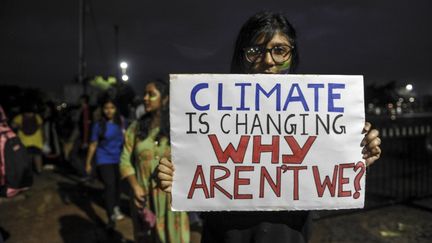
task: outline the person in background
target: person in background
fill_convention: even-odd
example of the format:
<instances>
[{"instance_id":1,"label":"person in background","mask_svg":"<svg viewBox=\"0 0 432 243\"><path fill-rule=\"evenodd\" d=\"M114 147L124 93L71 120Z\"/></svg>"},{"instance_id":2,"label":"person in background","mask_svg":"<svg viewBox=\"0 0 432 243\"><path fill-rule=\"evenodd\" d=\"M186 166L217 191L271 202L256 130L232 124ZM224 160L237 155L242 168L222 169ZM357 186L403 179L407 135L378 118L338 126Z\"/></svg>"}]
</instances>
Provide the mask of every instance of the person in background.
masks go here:
<instances>
[{"instance_id":1,"label":"person in background","mask_svg":"<svg viewBox=\"0 0 432 243\"><path fill-rule=\"evenodd\" d=\"M298 46L295 30L286 17L281 14L266 11L258 13L250 18L242 27L236 42L231 65L231 73L252 74L258 73L269 74L291 74L295 72L299 59ZM307 211L265 211L233 212L215 212L203 213L204 221L202 242L221 243L245 243L253 242L257 243L272 242L307 242L311 232L311 213ZM366 165L370 165L380 157L381 151L379 146L381 142L377 130L371 128L371 124L366 122L363 132L365 136L361 144L364 148L362 152ZM166 158L162 158L158 169L161 188L167 192L171 192L174 169L173 164Z\"/></svg>"},{"instance_id":2,"label":"person in background","mask_svg":"<svg viewBox=\"0 0 432 243\"><path fill-rule=\"evenodd\" d=\"M57 131L57 118L58 118L55 105L52 101L46 103L46 106L44 114L44 124L43 128L44 134L44 145L42 151L44 155L46 160L53 162L55 162L60 159L61 152L60 147L59 137ZM46 169L53 169L55 165L51 164L47 164L43 167Z\"/></svg>"},{"instance_id":3,"label":"person in background","mask_svg":"<svg viewBox=\"0 0 432 243\"><path fill-rule=\"evenodd\" d=\"M62 110L58 121L60 129L58 131L60 138L62 146L63 156L65 161L70 161L70 160L72 156L72 151L74 147L75 140L77 140L78 134L76 127L77 123L75 117L75 112L69 108Z\"/></svg>"},{"instance_id":4,"label":"person in background","mask_svg":"<svg viewBox=\"0 0 432 243\"><path fill-rule=\"evenodd\" d=\"M80 106L81 104L80 110L80 114L78 127L79 127L81 142L80 140L81 149L86 149L88 146L90 136L91 118L91 112L89 104L89 96L87 95L82 95L80 98Z\"/></svg>"},{"instance_id":5,"label":"person in background","mask_svg":"<svg viewBox=\"0 0 432 243\"><path fill-rule=\"evenodd\" d=\"M139 243L144 242L181 243L189 242L190 238L188 215L184 212L175 212L171 211L170 200L170 195L162 191L157 185L156 170L160 157L170 157L168 106L168 95L169 89L168 84L159 80L150 82L146 85L144 97L145 110L145 114L131 124L126 133L124 146L121 158L120 169L122 177L127 179L132 189L133 194L131 197L131 212L134 228L134 234L135 242Z\"/></svg>"},{"instance_id":6,"label":"person in background","mask_svg":"<svg viewBox=\"0 0 432 243\"><path fill-rule=\"evenodd\" d=\"M34 165L35 172L38 174L42 172L43 164L42 156L43 140L43 120L40 115L36 114L34 105L29 103L25 103L21 108L21 114L18 114L12 121L11 126L17 130L18 136L23 144L27 149L28 153L30 156Z\"/></svg>"},{"instance_id":7,"label":"person in background","mask_svg":"<svg viewBox=\"0 0 432 243\"><path fill-rule=\"evenodd\" d=\"M69 135L65 140L64 147L64 152L65 158L75 170L80 177L81 182L87 182L90 178L85 171L85 163L87 152L89 140L92 114L89 104L89 95L81 95L79 99L79 108L72 113L73 128L71 133Z\"/></svg>"},{"instance_id":8,"label":"person in background","mask_svg":"<svg viewBox=\"0 0 432 243\"><path fill-rule=\"evenodd\" d=\"M134 111L133 116L134 114L134 120L138 119L145 114L145 106L142 100L142 99L137 96L135 100L134 101Z\"/></svg>"},{"instance_id":9,"label":"person in background","mask_svg":"<svg viewBox=\"0 0 432 243\"><path fill-rule=\"evenodd\" d=\"M124 137L124 129L125 125L123 119L119 114L114 99L108 96L101 103L102 116L100 120L93 124L91 135L90 143L87 154L85 170L89 176L93 168L92 161L95 154L95 159L97 171L105 187L105 207L108 217L107 229L112 230L115 226L115 221L124 219L124 215L121 213L119 205L120 199L120 184L119 165L121 152L123 147Z\"/></svg>"}]
</instances>

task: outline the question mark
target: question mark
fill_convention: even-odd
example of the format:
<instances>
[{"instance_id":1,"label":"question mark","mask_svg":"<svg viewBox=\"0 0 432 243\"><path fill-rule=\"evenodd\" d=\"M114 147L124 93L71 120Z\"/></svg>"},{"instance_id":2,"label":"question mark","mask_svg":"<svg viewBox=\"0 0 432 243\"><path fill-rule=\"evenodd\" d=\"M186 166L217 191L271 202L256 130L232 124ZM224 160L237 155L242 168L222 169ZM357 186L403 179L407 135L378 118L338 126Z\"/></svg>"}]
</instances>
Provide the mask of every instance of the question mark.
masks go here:
<instances>
[{"instance_id":1,"label":"question mark","mask_svg":"<svg viewBox=\"0 0 432 243\"><path fill-rule=\"evenodd\" d=\"M366 168L364 163L363 162L359 162L355 165L354 169L355 173L359 168L361 169L359 173L356 176L354 180L354 186L356 191L353 195L354 200L355 199L358 199L360 196L360 192L359 192L361 189L360 181L365 172Z\"/></svg>"}]
</instances>

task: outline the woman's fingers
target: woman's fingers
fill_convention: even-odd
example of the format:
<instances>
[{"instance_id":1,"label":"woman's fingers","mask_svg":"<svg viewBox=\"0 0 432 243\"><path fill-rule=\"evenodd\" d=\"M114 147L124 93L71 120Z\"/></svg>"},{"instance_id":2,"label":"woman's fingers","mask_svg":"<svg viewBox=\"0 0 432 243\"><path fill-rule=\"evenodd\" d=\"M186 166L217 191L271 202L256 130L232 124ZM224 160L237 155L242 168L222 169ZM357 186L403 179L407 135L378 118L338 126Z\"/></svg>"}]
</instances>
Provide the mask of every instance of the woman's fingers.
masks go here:
<instances>
[{"instance_id":1,"label":"woman's fingers","mask_svg":"<svg viewBox=\"0 0 432 243\"><path fill-rule=\"evenodd\" d=\"M376 137L367 144L368 151L373 151L371 150L379 146L380 144L381 146L381 139L378 137Z\"/></svg>"},{"instance_id":2,"label":"woman's fingers","mask_svg":"<svg viewBox=\"0 0 432 243\"><path fill-rule=\"evenodd\" d=\"M377 146L370 149L363 148L365 149L364 150L366 149L366 151L367 152L363 153L367 155L367 157L378 155L381 153L381 150L379 146Z\"/></svg>"},{"instance_id":3,"label":"woman's fingers","mask_svg":"<svg viewBox=\"0 0 432 243\"><path fill-rule=\"evenodd\" d=\"M143 201L144 203L144 196L139 195L135 195L135 200L136 200L142 203Z\"/></svg>"},{"instance_id":4,"label":"woman's fingers","mask_svg":"<svg viewBox=\"0 0 432 243\"><path fill-rule=\"evenodd\" d=\"M361 146L364 146L368 144L372 141L379 136L379 134L378 130L374 129L373 129L369 131L365 136L361 143Z\"/></svg>"},{"instance_id":5,"label":"woman's fingers","mask_svg":"<svg viewBox=\"0 0 432 243\"><path fill-rule=\"evenodd\" d=\"M172 182L173 181L162 181L160 182L162 190L166 192L171 192Z\"/></svg>"},{"instance_id":6,"label":"woman's fingers","mask_svg":"<svg viewBox=\"0 0 432 243\"><path fill-rule=\"evenodd\" d=\"M381 154L381 150L379 146L375 146L377 147L374 147L370 149L369 149L366 147L364 147L362 151L363 157L365 159L366 159L372 156L379 155Z\"/></svg>"},{"instance_id":7,"label":"woman's fingers","mask_svg":"<svg viewBox=\"0 0 432 243\"><path fill-rule=\"evenodd\" d=\"M158 176L160 188L164 191L168 193L172 192L171 191L173 178L174 168L172 162L165 158L163 158L159 161L158 170Z\"/></svg>"},{"instance_id":8,"label":"woman's fingers","mask_svg":"<svg viewBox=\"0 0 432 243\"><path fill-rule=\"evenodd\" d=\"M364 147L362 151L363 157L364 160L365 158L366 166L368 166L372 164L378 159L379 159L381 154L381 150L379 146L381 145L381 139L377 136L379 136L379 132L375 129L371 129L372 125L368 122L366 122L364 128L362 132L365 136L360 145Z\"/></svg>"},{"instance_id":9,"label":"woman's fingers","mask_svg":"<svg viewBox=\"0 0 432 243\"><path fill-rule=\"evenodd\" d=\"M144 208L143 207L142 202L136 199L134 201L136 207L140 209Z\"/></svg>"},{"instance_id":10,"label":"woman's fingers","mask_svg":"<svg viewBox=\"0 0 432 243\"><path fill-rule=\"evenodd\" d=\"M368 133L372 126L371 123L367 122L365 122L365 125L363 129L362 134Z\"/></svg>"},{"instance_id":11,"label":"woman's fingers","mask_svg":"<svg viewBox=\"0 0 432 243\"><path fill-rule=\"evenodd\" d=\"M377 160L379 159L380 155L378 154L379 155L375 155L370 157L365 160L366 162L366 166L370 166L372 164Z\"/></svg>"},{"instance_id":12,"label":"woman's fingers","mask_svg":"<svg viewBox=\"0 0 432 243\"><path fill-rule=\"evenodd\" d=\"M172 175L171 175L164 173L158 173L158 179L161 181L172 181L173 179Z\"/></svg>"},{"instance_id":13,"label":"woman's fingers","mask_svg":"<svg viewBox=\"0 0 432 243\"><path fill-rule=\"evenodd\" d=\"M163 158L159 161L159 164L169 168L171 168L172 171L174 169L174 167L171 161L170 161L166 158L165 157Z\"/></svg>"},{"instance_id":14,"label":"woman's fingers","mask_svg":"<svg viewBox=\"0 0 432 243\"><path fill-rule=\"evenodd\" d=\"M135 204L138 208L142 208L143 207L144 199L144 194L142 190L138 190L140 191L135 191L135 195L134 200Z\"/></svg>"},{"instance_id":15,"label":"woman's fingers","mask_svg":"<svg viewBox=\"0 0 432 243\"><path fill-rule=\"evenodd\" d=\"M377 157L379 158L381 154L381 150L379 146L376 147L371 150L371 155L375 156L379 156Z\"/></svg>"},{"instance_id":16,"label":"woman's fingers","mask_svg":"<svg viewBox=\"0 0 432 243\"><path fill-rule=\"evenodd\" d=\"M364 158L366 162L366 166L368 166L372 164L377 160L379 159L381 154L381 150L379 146L375 147L369 151L367 152L363 155L363 160Z\"/></svg>"},{"instance_id":17,"label":"woman's fingers","mask_svg":"<svg viewBox=\"0 0 432 243\"><path fill-rule=\"evenodd\" d=\"M158 167L158 175L160 174L164 174L172 176L173 175L173 171L172 168L167 166L163 164L159 164Z\"/></svg>"},{"instance_id":18,"label":"woman's fingers","mask_svg":"<svg viewBox=\"0 0 432 243\"><path fill-rule=\"evenodd\" d=\"M380 155L381 153L380 145L381 143L381 139L378 137L377 137L374 139L365 146L364 147L362 150L363 158L366 159L373 156Z\"/></svg>"},{"instance_id":19,"label":"woman's fingers","mask_svg":"<svg viewBox=\"0 0 432 243\"><path fill-rule=\"evenodd\" d=\"M173 178L174 168L172 162L165 158L163 158L159 161L158 170L158 178L160 181L162 188L163 189L164 189L163 184L166 181L172 182Z\"/></svg>"}]
</instances>

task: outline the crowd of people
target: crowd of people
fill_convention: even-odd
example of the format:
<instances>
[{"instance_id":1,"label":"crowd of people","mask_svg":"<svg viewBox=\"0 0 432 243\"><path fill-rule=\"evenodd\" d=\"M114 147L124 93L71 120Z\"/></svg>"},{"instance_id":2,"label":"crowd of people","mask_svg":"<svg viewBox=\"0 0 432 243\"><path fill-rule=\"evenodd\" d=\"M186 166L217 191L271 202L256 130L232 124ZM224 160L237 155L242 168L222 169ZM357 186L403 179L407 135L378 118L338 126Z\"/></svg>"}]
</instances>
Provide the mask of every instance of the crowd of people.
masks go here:
<instances>
[{"instance_id":1,"label":"crowd of people","mask_svg":"<svg viewBox=\"0 0 432 243\"><path fill-rule=\"evenodd\" d=\"M65 123L73 121L69 129L59 129L59 119L54 103L47 103L43 115L36 113L30 104L23 105L20 113L9 122L17 133L32 159L36 175L45 169L51 169L53 165L43 165L45 161L67 160L84 179L95 172L103 183L105 206L108 220L106 225L108 230L115 229L116 221L126 218L119 206L120 189L119 182L124 178L130 186L130 214L134 229L135 242L183 242L200 241L200 237L196 238L191 237L191 232L202 233L202 242L307 242L310 236L313 212L301 211L257 212L217 212L201 214L171 211L170 196L174 168L170 160L169 88L166 80L150 80L146 85L142 99L144 108L135 119L126 119L119 111L118 100L108 93L103 95L96 109L91 109L88 96L82 96L74 119L66 119ZM295 30L284 15L270 12L260 12L249 19L241 29L235 45L231 68L231 73L264 73L283 74L294 73L299 62L299 54ZM363 157L368 165L378 159L381 153L378 132L366 124L364 130L365 135Z\"/></svg>"}]
</instances>

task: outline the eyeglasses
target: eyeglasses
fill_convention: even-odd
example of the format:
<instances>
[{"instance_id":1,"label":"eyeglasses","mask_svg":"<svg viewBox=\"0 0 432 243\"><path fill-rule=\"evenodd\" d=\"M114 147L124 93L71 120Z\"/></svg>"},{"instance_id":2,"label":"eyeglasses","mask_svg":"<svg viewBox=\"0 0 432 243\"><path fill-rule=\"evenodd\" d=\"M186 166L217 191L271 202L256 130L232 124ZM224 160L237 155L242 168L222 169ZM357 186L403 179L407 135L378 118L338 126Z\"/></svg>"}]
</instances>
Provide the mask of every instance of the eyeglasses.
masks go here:
<instances>
[{"instance_id":1,"label":"eyeglasses","mask_svg":"<svg viewBox=\"0 0 432 243\"><path fill-rule=\"evenodd\" d=\"M152 100L156 100L158 98L158 94L154 93L156 92L147 91L145 92L143 97L146 97L148 94L149 99Z\"/></svg>"},{"instance_id":2,"label":"eyeglasses","mask_svg":"<svg viewBox=\"0 0 432 243\"><path fill-rule=\"evenodd\" d=\"M247 61L251 63L255 63L263 61L263 57L265 56L267 52L270 52L271 56L273 60L276 64L281 64L287 61L291 56L293 47L291 46L286 45L283 45L279 46L275 46L272 48L268 49L263 46L256 46L244 48L244 50L245 56Z\"/></svg>"}]
</instances>

